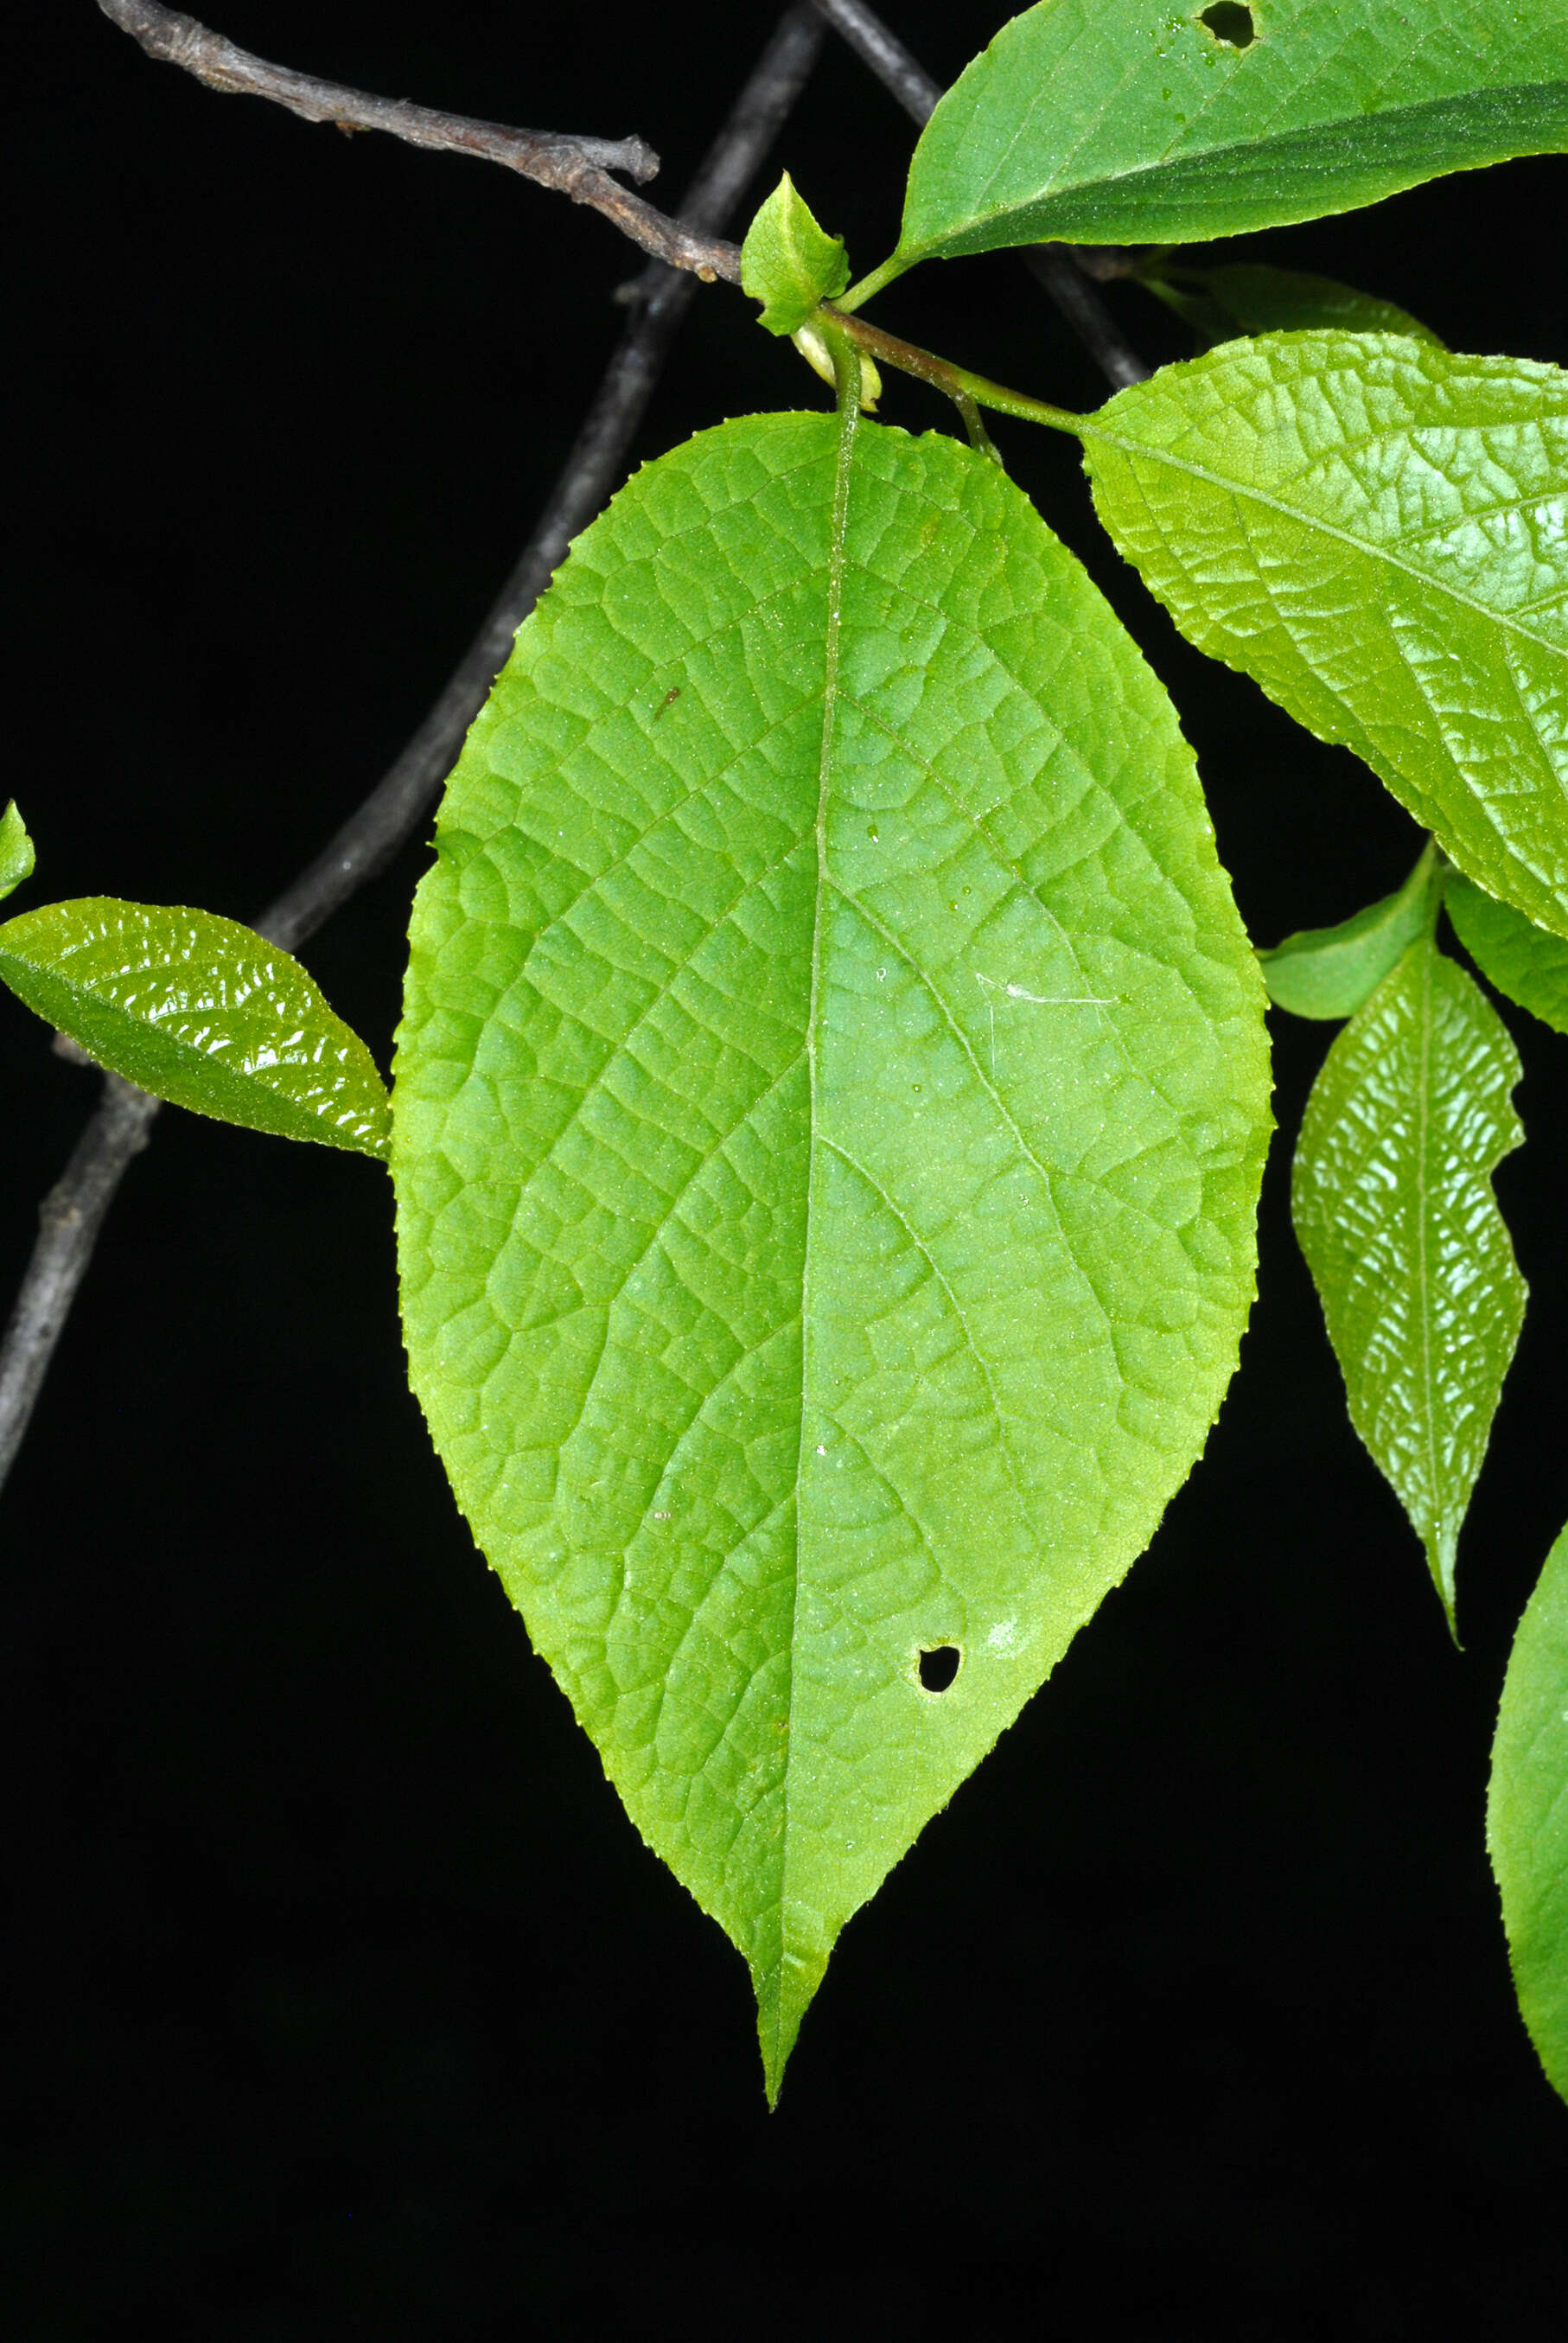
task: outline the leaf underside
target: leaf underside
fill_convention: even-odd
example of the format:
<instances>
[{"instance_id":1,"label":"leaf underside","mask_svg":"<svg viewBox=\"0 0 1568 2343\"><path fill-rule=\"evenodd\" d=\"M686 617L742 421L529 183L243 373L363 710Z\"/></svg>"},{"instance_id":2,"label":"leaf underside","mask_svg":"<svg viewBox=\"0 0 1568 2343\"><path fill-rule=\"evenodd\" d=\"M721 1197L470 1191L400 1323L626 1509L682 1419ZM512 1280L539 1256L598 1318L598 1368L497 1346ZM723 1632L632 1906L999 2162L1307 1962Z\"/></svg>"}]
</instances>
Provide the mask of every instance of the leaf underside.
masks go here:
<instances>
[{"instance_id":1,"label":"leaf underside","mask_svg":"<svg viewBox=\"0 0 1568 2343\"><path fill-rule=\"evenodd\" d=\"M1504 995L1560 1032L1568 1033L1568 943L1539 928L1508 904L1500 902L1455 873L1448 876L1442 900L1460 940L1487 978Z\"/></svg>"},{"instance_id":2,"label":"leaf underside","mask_svg":"<svg viewBox=\"0 0 1568 2343\"><path fill-rule=\"evenodd\" d=\"M1219 237L1345 211L1452 171L1568 146L1568 19L1557 0L1503 6L1483 0L1261 0L1248 11L1256 37L1240 44L1216 35L1198 6L1171 9L1168 0L1047 0L1008 24L940 101L912 160L898 256L901 265L1041 240L1179 243Z\"/></svg>"},{"instance_id":3,"label":"leaf underside","mask_svg":"<svg viewBox=\"0 0 1568 2343\"><path fill-rule=\"evenodd\" d=\"M1514 1982L1523 2016L1551 2085L1568 2099L1568 1531L1553 1546L1518 1629L1508 1666L1493 1755L1487 1824L1488 1846L1501 1894Z\"/></svg>"},{"instance_id":4,"label":"leaf underside","mask_svg":"<svg viewBox=\"0 0 1568 2343\"><path fill-rule=\"evenodd\" d=\"M824 416L777 415L723 425L646 468L583 538L527 627L451 781L416 913L393 1116L404 1306L413 1378L460 1502L643 1833L750 1962L770 2094L839 1930L989 1748L1146 1542L1201 1446L1233 1366L1253 1282L1253 1210L1268 1116L1261 998L1170 702L1086 577L992 463L947 439L860 426L834 517L836 423ZM945 1646L960 1662L950 1690L923 1688L920 1654Z\"/></svg>"},{"instance_id":5,"label":"leaf underside","mask_svg":"<svg viewBox=\"0 0 1568 2343\"><path fill-rule=\"evenodd\" d=\"M52 905L0 924L0 979L38 1014L67 1034L101 1065L175 1104L258 1131L386 1156L390 1110L385 1086L363 1041L330 1011L312 979L294 959L239 923L201 910L89 898Z\"/></svg>"},{"instance_id":6,"label":"leaf underside","mask_svg":"<svg viewBox=\"0 0 1568 2343\"><path fill-rule=\"evenodd\" d=\"M1456 1544L1523 1318L1525 1292L1492 1189L1491 1172L1523 1137L1510 1101L1521 1068L1510 1037L1472 979L1425 938L1409 947L1392 974L1333 1043L1310 1096L1294 1160L1292 1212L1342 1373L1352 1422L1422 1539L1433 1579L1452 1626Z\"/></svg>"},{"instance_id":7,"label":"leaf underside","mask_svg":"<svg viewBox=\"0 0 1568 2343\"><path fill-rule=\"evenodd\" d=\"M1302 332L1227 345L1116 396L1086 424L1086 458L1098 509L1116 541L1192 643L1246 673L1320 738L1354 749L1468 875L1559 935L1568 929L1568 374L1528 360L1460 357L1403 338Z\"/></svg>"},{"instance_id":8,"label":"leaf underside","mask_svg":"<svg viewBox=\"0 0 1568 2343\"><path fill-rule=\"evenodd\" d=\"M1333 928L1302 931L1286 938L1278 948L1260 954L1260 968L1271 1001L1296 1015L1317 1019L1343 1019L1360 1010L1408 948L1432 924L1432 896L1439 882L1433 852L1430 845L1403 887Z\"/></svg>"},{"instance_id":9,"label":"leaf underside","mask_svg":"<svg viewBox=\"0 0 1568 2343\"><path fill-rule=\"evenodd\" d=\"M1142 280L1189 325L1204 347L1260 332L1326 329L1402 335L1444 347L1439 337L1396 304L1318 275L1251 263L1237 263L1212 268L1152 266Z\"/></svg>"}]
</instances>

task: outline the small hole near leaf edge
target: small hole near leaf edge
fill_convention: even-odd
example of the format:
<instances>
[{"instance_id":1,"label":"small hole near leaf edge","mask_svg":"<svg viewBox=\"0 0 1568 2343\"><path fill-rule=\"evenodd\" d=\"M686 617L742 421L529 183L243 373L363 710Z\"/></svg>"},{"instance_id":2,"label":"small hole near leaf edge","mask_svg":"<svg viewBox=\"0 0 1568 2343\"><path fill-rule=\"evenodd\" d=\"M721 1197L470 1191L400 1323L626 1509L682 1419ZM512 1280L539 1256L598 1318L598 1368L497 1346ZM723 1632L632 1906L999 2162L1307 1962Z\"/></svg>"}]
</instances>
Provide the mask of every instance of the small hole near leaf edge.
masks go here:
<instances>
[{"instance_id":1,"label":"small hole near leaf edge","mask_svg":"<svg viewBox=\"0 0 1568 2343\"><path fill-rule=\"evenodd\" d=\"M922 1650L918 1654L917 1671L921 1688L929 1694L940 1694L950 1689L956 1679L962 1664L962 1652L954 1644L942 1644Z\"/></svg>"}]
</instances>

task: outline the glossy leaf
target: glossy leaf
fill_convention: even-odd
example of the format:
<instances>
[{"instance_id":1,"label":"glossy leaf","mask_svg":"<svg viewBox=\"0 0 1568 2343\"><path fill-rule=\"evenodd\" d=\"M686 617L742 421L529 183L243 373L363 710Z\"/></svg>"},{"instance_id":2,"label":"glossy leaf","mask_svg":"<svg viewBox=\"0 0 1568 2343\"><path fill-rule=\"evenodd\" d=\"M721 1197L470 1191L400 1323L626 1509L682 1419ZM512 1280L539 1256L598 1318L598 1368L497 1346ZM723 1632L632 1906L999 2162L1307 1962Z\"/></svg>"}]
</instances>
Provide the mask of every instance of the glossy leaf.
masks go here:
<instances>
[{"instance_id":1,"label":"glossy leaf","mask_svg":"<svg viewBox=\"0 0 1568 2343\"><path fill-rule=\"evenodd\" d=\"M1167 0L1048 0L1009 23L941 100L920 138L911 167L897 264L1044 240L1187 243L1343 212L1447 172L1568 146L1568 15L1557 0L1261 0L1255 8L1172 8Z\"/></svg>"},{"instance_id":2,"label":"glossy leaf","mask_svg":"<svg viewBox=\"0 0 1568 2343\"><path fill-rule=\"evenodd\" d=\"M840 1927L989 1748L1143 1545L1201 1445L1231 1370L1252 1289L1252 1217L1268 1115L1261 989L1217 863L1191 759L1163 692L1100 596L995 464L951 441L859 425L837 471L832 417L785 414L726 424L645 468L585 536L527 627L450 783L417 909L395 1091L394 1171L411 1373L460 1502L642 1831L751 1964L770 2093ZM921 1680L931 1650L959 1662L949 1690Z\"/></svg>"},{"instance_id":3,"label":"glossy leaf","mask_svg":"<svg viewBox=\"0 0 1568 2343\"><path fill-rule=\"evenodd\" d=\"M387 1091L364 1043L328 1008L314 980L290 956L238 923L204 911L90 898L49 906L0 924L0 980L100 1064L172 1103L258 1131L386 1156L389 1122Z\"/></svg>"},{"instance_id":4,"label":"glossy leaf","mask_svg":"<svg viewBox=\"0 0 1568 2343\"><path fill-rule=\"evenodd\" d=\"M1492 1189L1493 1169L1523 1138L1510 1101L1521 1068L1509 1035L1473 980L1427 938L1410 946L1391 975L1333 1043L1309 1099L1294 1161L1292 1212L1343 1375L1352 1424L1399 1496L1425 1548L1432 1576L1452 1626L1456 1544L1523 1318L1525 1292Z\"/></svg>"},{"instance_id":5,"label":"glossy leaf","mask_svg":"<svg viewBox=\"0 0 1568 2343\"><path fill-rule=\"evenodd\" d=\"M1568 374L1525 359L1463 357L1401 339L1321 333L1235 341L1118 395L1083 426L1097 508L1118 543L1191 641L1244 672L1321 738L1351 747L1470 877L1555 932L1568 937Z\"/></svg>"},{"instance_id":6,"label":"glossy leaf","mask_svg":"<svg viewBox=\"0 0 1568 2343\"><path fill-rule=\"evenodd\" d=\"M843 240L826 235L786 173L753 218L741 250L741 280L744 292L764 305L759 324L779 337L797 334L822 299L843 292L849 284L849 266Z\"/></svg>"},{"instance_id":7,"label":"glossy leaf","mask_svg":"<svg viewBox=\"0 0 1568 2343\"><path fill-rule=\"evenodd\" d=\"M1504 995L1559 1031L1568 1033L1568 945L1453 872L1445 882L1443 902L1459 939L1486 977Z\"/></svg>"},{"instance_id":8,"label":"glossy leaf","mask_svg":"<svg viewBox=\"0 0 1568 2343\"><path fill-rule=\"evenodd\" d=\"M1523 2016L1551 2084L1568 2099L1568 1536L1567 1530L1554 1543L1520 1624L1509 1662L1493 1748L1487 1819L1488 1847L1501 1896L1515 1986Z\"/></svg>"},{"instance_id":9,"label":"glossy leaf","mask_svg":"<svg viewBox=\"0 0 1568 2343\"><path fill-rule=\"evenodd\" d=\"M9 896L32 874L35 868L34 849L15 803L11 801L0 816L0 900Z\"/></svg>"},{"instance_id":10,"label":"glossy leaf","mask_svg":"<svg viewBox=\"0 0 1568 2343\"><path fill-rule=\"evenodd\" d=\"M1187 323L1205 347L1237 337L1269 331L1325 329L1403 335L1442 348L1441 338L1395 303L1364 293L1322 276L1255 264L1234 264L1211 269L1151 267L1140 271L1141 280Z\"/></svg>"},{"instance_id":11,"label":"glossy leaf","mask_svg":"<svg viewBox=\"0 0 1568 2343\"><path fill-rule=\"evenodd\" d=\"M1313 1019L1342 1019L1352 1015L1366 1001L1412 943L1432 924L1434 894L1439 884L1434 853L1430 846L1402 888L1332 928L1294 932L1272 950L1259 953L1260 968L1271 1001L1295 1014Z\"/></svg>"}]
</instances>

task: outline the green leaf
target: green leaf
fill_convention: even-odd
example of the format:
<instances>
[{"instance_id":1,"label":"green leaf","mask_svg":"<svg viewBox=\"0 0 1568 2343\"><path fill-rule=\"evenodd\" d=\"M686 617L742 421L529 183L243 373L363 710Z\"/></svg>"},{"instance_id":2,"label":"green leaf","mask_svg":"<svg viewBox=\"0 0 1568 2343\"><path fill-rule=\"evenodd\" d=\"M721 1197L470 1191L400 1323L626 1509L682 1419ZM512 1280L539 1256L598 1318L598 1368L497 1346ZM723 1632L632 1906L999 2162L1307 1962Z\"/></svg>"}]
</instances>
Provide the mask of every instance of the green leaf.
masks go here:
<instances>
[{"instance_id":1,"label":"green leaf","mask_svg":"<svg viewBox=\"0 0 1568 2343\"><path fill-rule=\"evenodd\" d=\"M319 1141L386 1158L390 1109L385 1087L364 1043L330 1011L312 979L290 956L239 923L199 910L91 898L55 904L0 924L0 980L100 1064L165 1100L204 1114L285 1137Z\"/></svg>"},{"instance_id":2,"label":"green leaf","mask_svg":"<svg viewBox=\"0 0 1568 2343\"><path fill-rule=\"evenodd\" d=\"M803 327L821 300L845 291L850 273L843 240L825 234L785 172L778 186L759 209L748 231L741 252L741 280L744 292L765 305L759 323L776 335L790 336Z\"/></svg>"},{"instance_id":3,"label":"green leaf","mask_svg":"<svg viewBox=\"0 0 1568 2343\"><path fill-rule=\"evenodd\" d=\"M1568 1533L1567 1529L1554 1543L1518 1629L1508 1665L1493 1749L1487 1815L1488 1847L1501 1895L1514 1983L1523 2016L1550 2083L1568 2099Z\"/></svg>"},{"instance_id":4,"label":"green leaf","mask_svg":"<svg viewBox=\"0 0 1568 2343\"><path fill-rule=\"evenodd\" d=\"M1141 280L1186 322L1205 346L1265 331L1325 329L1402 335L1441 348L1445 347L1435 334L1393 302L1359 291L1322 276L1255 264L1234 264L1214 268L1167 268L1161 264L1140 271Z\"/></svg>"},{"instance_id":5,"label":"green leaf","mask_svg":"<svg viewBox=\"0 0 1568 2343\"><path fill-rule=\"evenodd\" d=\"M1568 945L1453 872L1445 881L1443 903L1460 940L1486 977L1504 995L1559 1031L1568 1034Z\"/></svg>"},{"instance_id":6,"label":"green leaf","mask_svg":"<svg viewBox=\"0 0 1568 2343\"><path fill-rule=\"evenodd\" d=\"M1523 1135L1509 1101L1521 1067L1506 1031L1472 979L1426 938L1409 946L1393 971L1333 1043L1311 1094L1294 1160L1292 1212L1344 1378L1351 1420L1422 1539L1433 1579L1452 1627L1456 1544L1523 1318L1525 1292L1492 1189L1491 1172Z\"/></svg>"},{"instance_id":7,"label":"green leaf","mask_svg":"<svg viewBox=\"0 0 1568 2343\"><path fill-rule=\"evenodd\" d=\"M1260 968L1271 1001L1294 1014L1314 1019L1343 1019L1362 1006L1413 940L1430 926L1434 914L1433 898L1438 882L1435 853L1430 845L1403 887L1335 927L1295 932L1271 950L1259 953Z\"/></svg>"},{"instance_id":8,"label":"green leaf","mask_svg":"<svg viewBox=\"0 0 1568 2343\"><path fill-rule=\"evenodd\" d=\"M15 803L12 800L0 817L0 900L8 896L32 874L35 868L35 855L33 846Z\"/></svg>"},{"instance_id":9,"label":"green leaf","mask_svg":"<svg viewBox=\"0 0 1568 2343\"><path fill-rule=\"evenodd\" d=\"M1255 8L1172 8L1167 0L1047 0L1008 24L939 104L915 150L895 266L1040 240L1184 243L1305 220L1365 205L1444 173L1568 146L1568 17L1558 0L1259 0Z\"/></svg>"},{"instance_id":10,"label":"green leaf","mask_svg":"<svg viewBox=\"0 0 1568 2343\"><path fill-rule=\"evenodd\" d=\"M1470 877L1555 932L1568 937L1568 538L1562 520L1568 467L1568 374L1532 361L1454 356L1403 339L1321 333L1232 343L1121 393L1082 425L1097 507L1116 541L1192 642L1245 673L1321 738L1354 749Z\"/></svg>"},{"instance_id":11,"label":"green leaf","mask_svg":"<svg viewBox=\"0 0 1568 2343\"><path fill-rule=\"evenodd\" d=\"M1252 1288L1253 1210L1269 1114L1261 987L1219 868L1192 763L1164 693L1084 573L993 463L954 443L819 415L732 421L647 467L579 542L519 639L446 794L434 869L419 889L395 1089L393 1162L411 1374L460 1503L642 1831L750 1962L770 2094L839 1929L998 1737L1142 1547L1201 1447L1233 1366ZM950 1690L922 1684L921 1654L946 1648L960 1662Z\"/></svg>"}]
</instances>

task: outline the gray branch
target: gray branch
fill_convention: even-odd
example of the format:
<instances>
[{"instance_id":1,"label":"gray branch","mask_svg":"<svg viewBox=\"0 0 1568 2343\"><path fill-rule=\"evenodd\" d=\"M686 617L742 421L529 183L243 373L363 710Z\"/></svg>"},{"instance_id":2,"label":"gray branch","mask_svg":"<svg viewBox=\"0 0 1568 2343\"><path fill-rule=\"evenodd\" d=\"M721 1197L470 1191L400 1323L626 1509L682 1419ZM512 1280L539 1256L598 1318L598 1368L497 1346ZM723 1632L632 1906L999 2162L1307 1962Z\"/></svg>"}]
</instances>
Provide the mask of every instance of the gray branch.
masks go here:
<instances>
[{"instance_id":1,"label":"gray branch","mask_svg":"<svg viewBox=\"0 0 1568 2343\"><path fill-rule=\"evenodd\" d=\"M297 945L383 866L413 833L435 796L520 626L575 536L607 501L695 290L694 277L654 260L636 282L628 325L548 502L501 595L432 709L386 776L312 864L255 922L259 931L288 949ZM40 1230L0 1351L0 1487L16 1455L109 1206L130 1161L146 1147L159 1101L111 1075L64 1173L40 1209ZM724 226L798 98L821 45L822 25L803 0L786 13L693 182L679 214L689 231L706 233Z\"/></svg>"},{"instance_id":2,"label":"gray branch","mask_svg":"<svg viewBox=\"0 0 1568 2343\"><path fill-rule=\"evenodd\" d=\"M41 1204L39 1233L0 1351L0 1487L19 1449L55 1350L91 1259L100 1228L130 1161L146 1147L159 1102L116 1076L107 1077L99 1105L83 1131L62 1177Z\"/></svg>"},{"instance_id":3,"label":"gray branch","mask_svg":"<svg viewBox=\"0 0 1568 2343\"><path fill-rule=\"evenodd\" d=\"M816 0L819 11L916 123L923 127L943 94L941 85L930 76L879 16L859 0Z\"/></svg>"},{"instance_id":4,"label":"gray branch","mask_svg":"<svg viewBox=\"0 0 1568 2343\"><path fill-rule=\"evenodd\" d=\"M101 11L154 58L176 65L216 91L265 97L308 121L332 123L346 130L378 130L425 148L475 156L496 162L599 212L648 253L706 280L739 281L739 248L668 216L608 176L618 169L642 183L658 173L659 158L638 138L613 141L527 130L480 121L355 90L258 58L191 17L152 0L96 0Z\"/></svg>"},{"instance_id":5,"label":"gray branch","mask_svg":"<svg viewBox=\"0 0 1568 2343\"><path fill-rule=\"evenodd\" d=\"M1125 264L1106 262L1099 247L1087 248L1081 258L1075 246L1045 244L1027 248L1023 256L1027 266L1056 304L1115 390L1148 378L1151 370L1129 344L1085 275L1117 274ZM943 94L941 88L864 0L814 0L820 14L917 124L924 126Z\"/></svg>"}]
</instances>

